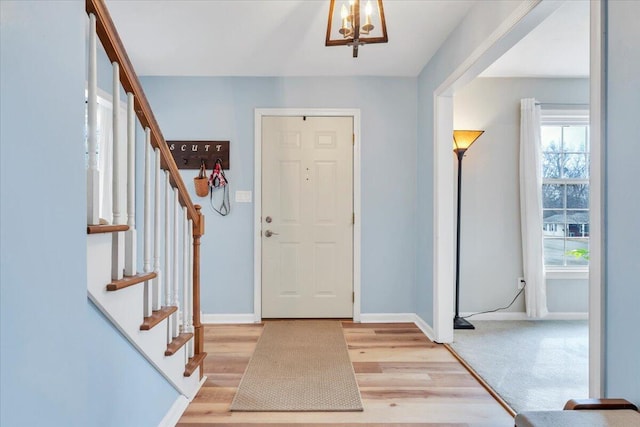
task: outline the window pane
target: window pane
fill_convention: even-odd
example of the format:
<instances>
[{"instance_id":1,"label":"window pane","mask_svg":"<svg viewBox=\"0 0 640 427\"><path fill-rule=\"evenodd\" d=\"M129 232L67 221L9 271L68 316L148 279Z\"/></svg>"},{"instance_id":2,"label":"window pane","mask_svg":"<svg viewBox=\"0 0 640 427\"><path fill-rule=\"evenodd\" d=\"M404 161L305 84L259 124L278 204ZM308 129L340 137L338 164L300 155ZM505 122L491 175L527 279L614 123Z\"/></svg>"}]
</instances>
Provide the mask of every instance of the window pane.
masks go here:
<instances>
[{"instance_id":1,"label":"window pane","mask_svg":"<svg viewBox=\"0 0 640 427\"><path fill-rule=\"evenodd\" d=\"M543 178L560 178L563 167L563 158L562 154L552 153L543 153L542 159L543 173Z\"/></svg>"},{"instance_id":2,"label":"window pane","mask_svg":"<svg viewBox=\"0 0 640 427\"><path fill-rule=\"evenodd\" d=\"M546 237L565 237L565 214L563 210L543 210L543 235Z\"/></svg>"},{"instance_id":3,"label":"window pane","mask_svg":"<svg viewBox=\"0 0 640 427\"><path fill-rule=\"evenodd\" d=\"M556 223L561 224L565 223L565 210L552 210L544 209L543 212L543 223Z\"/></svg>"},{"instance_id":4,"label":"window pane","mask_svg":"<svg viewBox=\"0 0 640 427\"><path fill-rule=\"evenodd\" d=\"M542 152L561 152L562 127L558 126L541 126L541 136Z\"/></svg>"},{"instance_id":5,"label":"window pane","mask_svg":"<svg viewBox=\"0 0 640 427\"><path fill-rule=\"evenodd\" d=\"M578 266L582 265L583 266L589 264L589 247L587 239L567 239L566 244L566 257L567 265Z\"/></svg>"},{"instance_id":6,"label":"window pane","mask_svg":"<svg viewBox=\"0 0 640 427\"><path fill-rule=\"evenodd\" d=\"M544 261L545 265L562 266L564 265L564 255L565 251L564 246L564 239L550 238L544 238Z\"/></svg>"},{"instance_id":7,"label":"window pane","mask_svg":"<svg viewBox=\"0 0 640 427\"><path fill-rule=\"evenodd\" d=\"M587 130L586 126L567 126L563 128L563 151L568 152L587 152Z\"/></svg>"},{"instance_id":8,"label":"window pane","mask_svg":"<svg viewBox=\"0 0 640 427\"><path fill-rule=\"evenodd\" d=\"M588 178L588 167L587 158L585 154L564 154L563 171L563 178Z\"/></svg>"},{"instance_id":9,"label":"window pane","mask_svg":"<svg viewBox=\"0 0 640 427\"><path fill-rule=\"evenodd\" d=\"M567 200L567 208L576 208L589 209L589 184L569 184L566 186ZM543 193L544 191L544 185L543 187Z\"/></svg>"},{"instance_id":10,"label":"window pane","mask_svg":"<svg viewBox=\"0 0 640 427\"><path fill-rule=\"evenodd\" d=\"M565 184L543 184L542 189L543 204L543 208L564 208L565 190Z\"/></svg>"}]
</instances>

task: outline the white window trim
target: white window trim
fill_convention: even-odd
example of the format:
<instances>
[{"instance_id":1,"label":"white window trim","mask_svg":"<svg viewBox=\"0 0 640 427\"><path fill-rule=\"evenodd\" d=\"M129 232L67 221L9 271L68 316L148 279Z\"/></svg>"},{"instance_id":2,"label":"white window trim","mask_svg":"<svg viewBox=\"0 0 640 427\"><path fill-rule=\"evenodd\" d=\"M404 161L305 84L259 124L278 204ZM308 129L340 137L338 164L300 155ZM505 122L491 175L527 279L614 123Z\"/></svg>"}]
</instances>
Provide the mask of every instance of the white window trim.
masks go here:
<instances>
[{"instance_id":1,"label":"white window trim","mask_svg":"<svg viewBox=\"0 0 640 427\"><path fill-rule=\"evenodd\" d=\"M561 280L586 279L585 280L589 278L589 269L581 267L579 268L567 266L565 267L559 266L555 267L552 268L548 267L545 270L545 275L546 279Z\"/></svg>"},{"instance_id":2,"label":"white window trim","mask_svg":"<svg viewBox=\"0 0 640 427\"><path fill-rule=\"evenodd\" d=\"M589 109L542 109L541 114L541 126L558 125L590 125ZM589 266L545 266L545 277L548 279L563 279L567 280L578 279L589 279ZM543 179L544 183L552 184L556 182L561 183L565 183L564 179ZM572 180L577 184L583 183L590 184L591 178L583 180ZM592 149L589 145L589 155ZM590 202L589 210L591 210L591 200Z\"/></svg>"},{"instance_id":3,"label":"white window trim","mask_svg":"<svg viewBox=\"0 0 640 427\"><path fill-rule=\"evenodd\" d=\"M564 109L560 110L556 109L541 109L541 125L565 124L570 125L589 125L589 110L584 109L568 110Z\"/></svg>"}]
</instances>

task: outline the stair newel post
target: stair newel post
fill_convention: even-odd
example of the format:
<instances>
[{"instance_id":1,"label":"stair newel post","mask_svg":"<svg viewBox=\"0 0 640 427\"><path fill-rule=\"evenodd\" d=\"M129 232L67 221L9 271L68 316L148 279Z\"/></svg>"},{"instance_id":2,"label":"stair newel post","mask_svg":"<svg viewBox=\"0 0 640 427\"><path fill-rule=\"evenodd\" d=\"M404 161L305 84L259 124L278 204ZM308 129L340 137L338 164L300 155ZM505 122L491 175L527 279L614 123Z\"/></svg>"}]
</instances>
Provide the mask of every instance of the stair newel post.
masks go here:
<instances>
[{"instance_id":1,"label":"stair newel post","mask_svg":"<svg viewBox=\"0 0 640 427\"><path fill-rule=\"evenodd\" d=\"M151 263L151 213L150 208L151 202L150 198L151 192L151 148L151 133L148 127L145 130L145 148L144 171L144 231L143 229L144 236L143 265L144 273L152 272ZM145 317L151 316L152 312L152 283L146 281L144 291L144 309Z\"/></svg>"},{"instance_id":2,"label":"stair newel post","mask_svg":"<svg viewBox=\"0 0 640 427\"><path fill-rule=\"evenodd\" d=\"M154 198L154 247L153 251L154 261L153 269L157 276L153 281L153 310L158 310L161 308L162 286L163 276L162 278L160 263L160 242L161 238L160 231L160 221L161 179L161 167L160 150L155 147L155 172L154 183L155 187Z\"/></svg>"},{"instance_id":3,"label":"stair newel post","mask_svg":"<svg viewBox=\"0 0 640 427\"><path fill-rule=\"evenodd\" d=\"M113 69L112 82L112 187L112 224L118 225L123 223L121 211L120 188L121 182L120 177L121 155L120 156L122 142L120 129L120 92L119 65L116 61L111 64ZM112 279L119 280L123 278L125 258L124 232L118 232L112 234Z\"/></svg>"},{"instance_id":4,"label":"stair newel post","mask_svg":"<svg viewBox=\"0 0 640 427\"><path fill-rule=\"evenodd\" d=\"M189 218L187 227L188 229L188 259L187 263L188 271L188 282L185 283L187 300L185 302L186 312L187 332L192 333L194 332L193 323L193 257L193 221ZM189 359L194 356L194 350L193 339L188 344L188 349L187 351Z\"/></svg>"},{"instance_id":5,"label":"stair newel post","mask_svg":"<svg viewBox=\"0 0 640 427\"><path fill-rule=\"evenodd\" d=\"M200 239L204 232L204 215L201 214L201 205L195 205L198 221L194 223L193 238L193 277L192 308L193 316L194 338L194 354L199 354L203 353L204 331L201 324L200 311ZM200 373L202 377L202 369Z\"/></svg>"},{"instance_id":6,"label":"stair newel post","mask_svg":"<svg viewBox=\"0 0 640 427\"><path fill-rule=\"evenodd\" d=\"M135 229L135 148L136 138L135 133L136 121L134 107L135 98L131 92L126 95L128 99L127 106L127 224L130 228L125 233L125 257L124 276L132 276L137 274L137 237Z\"/></svg>"},{"instance_id":7,"label":"stair newel post","mask_svg":"<svg viewBox=\"0 0 640 427\"><path fill-rule=\"evenodd\" d=\"M88 134L87 137L88 161L87 170L87 225L95 225L99 224L99 186L100 178L98 169L97 150L97 47L96 16L93 14L89 14L90 23L89 36L88 69L87 113L88 118L87 127Z\"/></svg>"},{"instance_id":8,"label":"stair newel post","mask_svg":"<svg viewBox=\"0 0 640 427\"><path fill-rule=\"evenodd\" d=\"M171 251L172 246L173 246L171 238L172 237L171 230L171 189L170 174L168 170L165 170L165 231L164 262L165 281L164 279L164 306L170 306L172 302L171 295L171 280L172 276L171 269L172 262ZM173 338L172 333L173 329L172 324L173 320L173 316L168 317L167 344L171 342Z\"/></svg>"},{"instance_id":9,"label":"stair newel post","mask_svg":"<svg viewBox=\"0 0 640 427\"><path fill-rule=\"evenodd\" d=\"M173 237L172 244L173 242L173 290L172 294L173 300L171 304L179 309L179 253L178 249L179 245L179 195L178 190L176 187L174 190ZM172 338L179 336L179 323L178 310L173 316L172 331Z\"/></svg>"}]
</instances>

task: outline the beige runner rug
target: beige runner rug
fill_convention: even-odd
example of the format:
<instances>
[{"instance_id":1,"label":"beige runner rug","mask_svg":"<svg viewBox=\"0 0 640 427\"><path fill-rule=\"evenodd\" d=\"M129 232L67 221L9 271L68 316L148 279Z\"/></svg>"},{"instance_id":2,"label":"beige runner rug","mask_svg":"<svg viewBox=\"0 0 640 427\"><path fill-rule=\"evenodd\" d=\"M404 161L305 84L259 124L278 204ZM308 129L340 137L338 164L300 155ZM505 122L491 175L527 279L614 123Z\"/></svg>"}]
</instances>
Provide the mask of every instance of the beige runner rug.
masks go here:
<instances>
[{"instance_id":1,"label":"beige runner rug","mask_svg":"<svg viewBox=\"0 0 640 427\"><path fill-rule=\"evenodd\" d=\"M234 411L363 411L362 403L340 322L336 321L297 320L267 322L243 377L230 409Z\"/></svg>"}]
</instances>

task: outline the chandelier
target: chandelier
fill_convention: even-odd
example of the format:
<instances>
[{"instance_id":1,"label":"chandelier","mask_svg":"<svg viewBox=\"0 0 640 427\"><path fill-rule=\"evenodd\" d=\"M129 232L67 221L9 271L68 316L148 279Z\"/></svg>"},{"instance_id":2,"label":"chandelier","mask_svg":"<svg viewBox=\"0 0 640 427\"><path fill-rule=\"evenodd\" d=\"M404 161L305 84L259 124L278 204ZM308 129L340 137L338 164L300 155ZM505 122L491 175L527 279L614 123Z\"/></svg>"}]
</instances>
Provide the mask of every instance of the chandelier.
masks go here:
<instances>
[{"instance_id":1,"label":"chandelier","mask_svg":"<svg viewBox=\"0 0 640 427\"><path fill-rule=\"evenodd\" d=\"M328 22L325 46L336 46L343 45L352 46L354 58L358 57L358 52L359 46L375 43L384 43L388 42L387 32L382 0L366 0L365 8L361 8L361 0L349 0L344 2L338 11L335 6L336 0L331 0L330 5ZM361 19L364 15L364 25L361 25Z\"/></svg>"}]
</instances>

